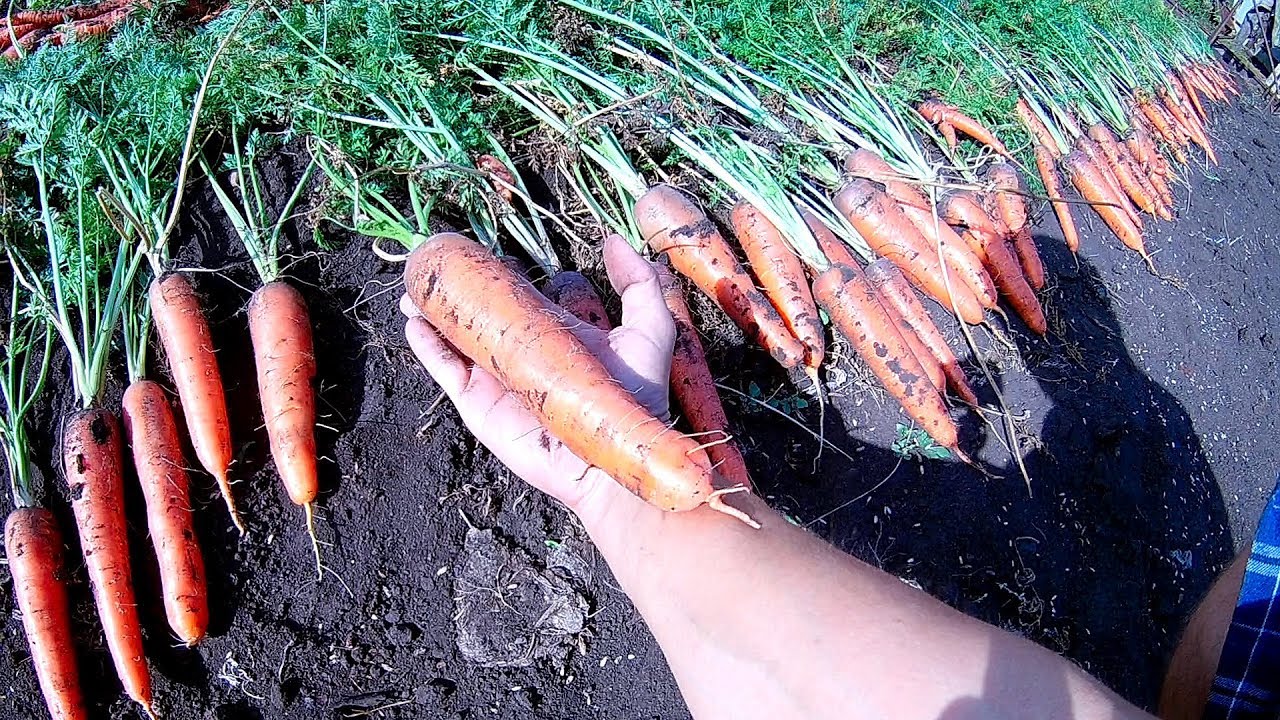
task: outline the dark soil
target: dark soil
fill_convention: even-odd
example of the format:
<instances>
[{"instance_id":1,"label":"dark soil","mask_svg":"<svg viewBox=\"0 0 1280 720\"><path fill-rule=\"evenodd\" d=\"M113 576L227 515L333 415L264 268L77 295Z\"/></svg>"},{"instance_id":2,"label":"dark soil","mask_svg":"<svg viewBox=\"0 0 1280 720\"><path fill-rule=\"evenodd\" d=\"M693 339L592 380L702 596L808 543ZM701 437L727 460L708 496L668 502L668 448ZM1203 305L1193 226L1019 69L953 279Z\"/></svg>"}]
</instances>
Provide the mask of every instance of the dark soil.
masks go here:
<instances>
[{"instance_id":1,"label":"dark soil","mask_svg":"<svg viewBox=\"0 0 1280 720\"><path fill-rule=\"evenodd\" d=\"M1280 467L1275 427L1280 255L1275 223L1280 121L1248 99L1214 119L1222 167L1190 171L1177 223L1150 223L1149 240L1162 280L1091 221L1078 262L1064 250L1051 214L1042 211L1037 237L1051 275L1046 304L1052 328L1048 341L1033 340L1020 329L975 335L1016 422L1030 489L1005 448L1003 426L963 415L964 438L991 477L952 462L900 459L889 450L901 415L839 344L828 376L833 403L825 434L857 462L827 450L815 471L816 443L776 414L728 397L748 461L771 503L834 544L971 614L1029 637L1079 662L1131 700L1149 707L1179 627L1218 571L1248 537ZM323 489L318 520L326 572L318 582L300 508L292 507L268 460L244 315L253 275L207 190L193 196L182 237L181 265L211 270L194 277L208 301L235 424L237 496L252 533L238 539L209 478L197 473L198 527L209 568L213 614L212 636L195 649L176 647L164 620L138 492L127 498L135 551L135 577L160 710L168 720L283 718L687 718L658 646L572 517L512 476L472 439L405 348L397 305L399 268L379 261L360 241L297 258L289 273L310 302L317 337ZM795 409L793 385L699 302L715 369L733 388L765 396L813 428L815 408ZM119 690L91 603L78 547L69 548L81 666L95 718L138 716ZM0 717L37 718L44 712L9 587L0 593L3 618ZM36 452L51 491L47 500L75 543L65 491L53 466L54 419L69 408L62 376L36 421ZM287 177L298 169L281 155L271 176ZM980 379L979 396L994 404L993 389ZM1017 669L995 666L991 678Z\"/></svg>"}]
</instances>

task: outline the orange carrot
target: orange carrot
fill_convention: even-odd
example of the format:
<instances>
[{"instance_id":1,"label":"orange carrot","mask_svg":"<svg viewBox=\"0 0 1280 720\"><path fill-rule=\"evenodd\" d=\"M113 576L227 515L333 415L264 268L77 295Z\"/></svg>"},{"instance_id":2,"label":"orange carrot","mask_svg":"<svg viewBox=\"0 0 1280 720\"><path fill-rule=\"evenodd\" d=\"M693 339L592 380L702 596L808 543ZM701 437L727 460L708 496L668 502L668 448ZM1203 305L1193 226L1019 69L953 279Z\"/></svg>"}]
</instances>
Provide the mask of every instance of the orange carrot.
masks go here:
<instances>
[{"instance_id":1,"label":"orange carrot","mask_svg":"<svg viewBox=\"0 0 1280 720\"><path fill-rule=\"evenodd\" d=\"M1037 290L1043 287L1046 281L1044 267L1031 235L1024 202L1021 192L1021 184L1016 171L1009 165L995 165L988 171L988 179L994 189L991 197L995 208L1002 221L1008 228L1012 242L1025 276L1032 287Z\"/></svg>"},{"instance_id":2,"label":"orange carrot","mask_svg":"<svg viewBox=\"0 0 1280 720\"><path fill-rule=\"evenodd\" d=\"M1139 253L1154 271L1154 267L1150 257L1146 252L1140 230L1134 225L1123 211L1111 204L1101 204L1113 202L1113 195L1106 180L1093 162L1083 153L1077 150L1070 153L1063 159L1063 165L1073 184L1084 198L1092 203L1093 208L1108 226L1126 246Z\"/></svg>"},{"instance_id":3,"label":"orange carrot","mask_svg":"<svg viewBox=\"0 0 1280 720\"><path fill-rule=\"evenodd\" d=\"M946 123L957 131L967 135L976 141L987 146L997 153L1009 159L1014 159L1003 143L987 128L955 107L937 100L927 100L917 107L918 112L927 120L935 125Z\"/></svg>"},{"instance_id":4,"label":"orange carrot","mask_svg":"<svg viewBox=\"0 0 1280 720\"><path fill-rule=\"evenodd\" d=\"M1178 82L1182 90L1184 96L1200 119L1202 126L1208 119L1208 115L1203 104L1198 96L1200 90L1196 84L1191 81L1191 77L1189 71L1179 71L1175 74L1171 71L1170 75Z\"/></svg>"},{"instance_id":5,"label":"orange carrot","mask_svg":"<svg viewBox=\"0 0 1280 720\"><path fill-rule=\"evenodd\" d=\"M184 275L172 272L153 281L149 289L149 302L157 331L165 351L174 383L180 398L193 448L201 464L217 481L233 522L242 535L246 530L236 508L228 478L228 469L232 459L232 444L222 381L209 330L196 293Z\"/></svg>"},{"instance_id":6,"label":"orange carrot","mask_svg":"<svg viewBox=\"0 0 1280 720\"><path fill-rule=\"evenodd\" d=\"M1017 114L1035 142L1043 146L1051 152L1055 158L1061 156L1060 148L1048 129L1040 118L1032 109L1025 99L1019 98L1017 105Z\"/></svg>"},{"instance_id":7,"label":"orange carrot","mask_svg":"<svg viewBox=\"0 0 1280 720\"><path fill-rule=\"evenodd\" d=\"M602 300L590 281L583 275L575 271L561 271L551 278L541 291L549 299L580 320L608 333L613 327Z\"/></svg>"},{"instance_id":8,"label":"orange carrot","mask_svg":"<svg viewBox=\"0 0 1280 720\"><path fill-rule=\"evenodd\" d=\"M805 371L813 383L815 392L820 391L818 371L825 357L825 331L806 279L804 266L777 228L756 207L744 202L736 205L731 212L730 222L750 265L768 297L792 333L805 348Z\"/></svg>"},{"instance_id":9,"label":"orange carrot","mask_svg":"<svg viewBox=\"0 0 1280 720\"><path fill-rule=\"evenodd\" d=\"M635 213L641 234L654 252L667 255L675 268L715 301L752 341L757 343L785 368L801 368L804 364L806 352L772 305L757 288L715 226L697 206L680 191L670 186L658 185L646 192L636 203Z\"/></svg>"},{"instance_id":10,"label":"orange carrot","mask_svg":"<svg viewBox=\"0 0 1280 720\"><path fill-rule=\"evenodd\" d=\"M1039 301L1027 280L1016 253L1007 238L1007 233L993 235L981 234L973 240L984 245L990 273L1001 293L1028 327L1037 334L1044 335L1047 331L1047 323ZM973 234L971 230L966 233Z\"/></svg>"},{"instance_id":11,"label":"orange carrot","mask_svg":"<svg viewBox=\"0 0 1280 720\"><path fill-rule=\"evenodd\" d=\"M491 174L494 178L492 183L494 190L504 202L510 204L513 200L513 193L512 188L515 184L515 177L507 165L498 158L490 154L481 154L474 159L477 169Z\"/></svg>"},{"instance_id":12,"label":"orange carrot","mask_svg":"<svg viewBox=\"0 0 1280 720\"><path fill-rule=\"evenodd\" d=\"M1137 102L1137 106L1151 126L1174 155L1179 162L1186 164L1188 159L1182 149L1181 140L1169 123L1169 121L1150 99L1142 99Z\"/></svg>"},{"instance_id":13,"label":"orange carrot","mask_svg":"<svg viewBox=\"0 0 1280 720\"><path fill-rule=\"evenodd\" d=\"M969 191L952 192L943 199L940 208L943 219L951 225L965 228L977 235L1000 236L1000 231L975 194ZM975 253L986 266L986 249L980 244L969 243L969 246Z\"/></svg>"},{"instance_id":14,"label":"orange carrot","mask_svg":"<svg viewBox=\"0 0 1280 720\"><path fill-rule=\"evenodd\" d=\"M248 318L257 374L259 395L272 455L278 472L292 502L305 508L310 532L314 536L312 524L312 506L318 494L317 463L315 437L315 382L316 368L312 331L306 304L300 292L286 282L273 280L255 291L248 305Z\"/></svg>"},{"instance_id":15,"label":"orange carrot","mask_svg":"<svg viewBox=\"0 0 1280 720\"><path fill-rule=\"evenodd\" d=\"M961 279L985 308L995 308L997 299L996 291L980 260L954 231L938 220L931 202L917 187L905 181L878 155L866 149L857 149L846 155L844 163L846 170L852 174L883 182L887 194L900 204L904 213L937 254L940 247L942 256L952 274Z\"/></svg>"},{"instance_id":16,"label":"orange carrot","mask_svg":"<svg viewBox=\"0 0 1280 720\"><path fill-rule=\"evenodd\" d=\"M744 459L736 443L729 434L729 421L720 399L680 283L666 266L659 263L657 268L664 301L673 318L675 326L675 341L670 376L671 391L695 435L707 443L706 450L718 475L724 479L726 486L752 487L752 481Z\"/></svg>"},{"instance_id":17,"label":"orange carrot","mask_svg":"<svg viewBox=\"0 0 1280 720\"><path fill-rule=\"evenodd\" d=\"M940 394L927 377L917 358L908 347L892 318L881 304L878 294L861 272L843 265L834 265L821 273L813 284L814 295L834 324L848 340L891 395L896 398L909 416L939 444L958 452L958 433L955 425L947 413Z\"/></svg>"},{"instance_id":18,"label":"orange carrot","mask_svg":"<svg viewBox=\"0 0 1280 720\"><path fill-rule=\"evenodd\" d=\"M958 139L955 127L949 122L939 122L937 126L947 145L949 151L954 153L958 146Z\"/></svg>"},{"instance_id":19,"label":"orange carrot","mask_svg":"<svg viewBox=\"0 0 1280 720\"><path fill-rule=\"evenodd\" d=\"M1217 156L1203 129L1199 124L1198 119L1194 118L1194 114L1188 115L1189 110L1185 110L1173 93L1166 87L1161 87L1160 93L1163 104L1166 110L1193 141L1203 149L1211 161L1216 165L1218 164Z\"/></svg>"},{"instance_id":20,"label":"orange carrot","mask_svg":"<svg viewBox=\"0 0 1280 720\"><path fill-rule=\"evenodd\" d=\"M1076 147L1082 151L1098 169L1107 184L1112 196L1112 201L1128 215L1131 222L1140 230L1144 229L1144 224L1136 207L1128 197L1098 144L1086 136L1081 135L1076 142Z\"/></svg>"},{"instance_id":21,"label":"orange carrot","mask_svg":"<svg viewBox=\"0 0 1280 720\"><path fill-rule=\"evenodd\" d=\"M462 236L446 232L426 240L409 257L404 276L409 297L441 336L512 392L539 421L572 452L603 471L640 498L667 511L686 511L705 504L749 522L749 518L723 502L723 495L736 489L714 489L711 462L698 442L671 429L639 403L632 394L611 376L599 360L556 315L545 312L546 300L527 281L513 274L484 247ZM649 225L673 219L673 213L656 213L651 200L638 215Z\"/></svg>"},{"instance_id":22,"label":"orange carrot","mask_svg":"<svg viewBox=\"0 0 1280 720\"><path fill-rule=\"evenodd\" d=\"M1151 191L1143 187L1141 182L1132 172L1129 166L1121 160L1117 139L1103 123L1096 123L1088 129L1089 136L1096 144L1125 194L1140 210L1149 214L1157 214L1156 200Z\"/></svg>"},{"instance_id":23,"label":"orange carrot","mask_svg":"<svg viewBox=\"0 0 1280 720\"><path fill-rule=\"evenodd\" d=\"M193 526L189 484L176 423L163 389L155 382L139 380L130 384L122 399L124 426L132 447L134 462L147 506L148 526L157 556L165 611L171 630L188 646L194 646L207 632L209 616L204 563Z\"/></svg>"},{"instance_id":24,"label":"orange carrot","mask_svg":"<svg viewBox=\"0 0 1280 720\"><path fill-rule=\"evenodd\" d=\"M935 248L928 243L903 212L900 205L866 180L855 180L844 187L834 199L836 206L867 241L873 250L898 265L916 285L966 322L976 324L983 321L983 307L968 286L954 276L944 280L944 270Z\"/></svg>"},{"instance_id":25,"label":"orange carrot","mask_svg":"<svg viewBox=\"0 0 1280 720\"><path fill-rule=\"evenodd\" d=\"M142 638L131 581L130 559L124 510L122 441L116 417L104 409L78 411L66 421L62 441L63 467L79 532L82 550L110 654L126 694L142 706L149 717L154 717L150 676L142 644Z\"/></svg>"},{"instance_id":26,"label":"orange carrot","mask_svg":"<svg viewBox=\"0 0 1280 720\"><path fill-rule=\"evenodd\" d=\"M832 264L843 264L850 267L858 267L859 263L855 259L846 243L836 236L829 226L807 211L802 211L802 217L817 241L822 252Z\"/></svg>"},{"instance_id":27,"label":"orange carrot","mask_svg":"<svg viewBox=\"0 0 1280 720\"><path fill-rule=\"evenodd\" d=\"M1066 244L1073 253L1078 252L1080 242L1077 228L1068 203L1060 199L1063 195L1062 181L1057 169L1053 154L1044 146L1037 143L1034 147L1034 154L1038 170L1062 230Z\"/></svg>"},{"instance_id":28,"label":"orange carrot","mask_svg":"<svg viewBox=\"0 0 1280 720\"><path fill-rule=\"evenodd\" d=\"M870 264L865 271L866 277L877 290L886 307L904 321L913 335L919 338L929 356L939 365L951 388L966 402L975 407L978 403L964 371L939 330L900 270L890 262L880 259ZM942 389L942 384L936 383L938 388ZM909 334L904 330L904 338Z\"/></svg>"},{"instance_id":29,"label":"orange carrot","mask_svg":"<svg viewBox=\"0 0 1280 720\"><path fill-rule=\"evenodd\" d=\"M63 542L55 518L49 510L28 507L15 509L5 521L5 551L13 581L15 598L22 620L37 678L50 715L55 720L84 720L87 716L80 685L67 591L60 577L64 567Z\"/></svg>"}]
</instances>

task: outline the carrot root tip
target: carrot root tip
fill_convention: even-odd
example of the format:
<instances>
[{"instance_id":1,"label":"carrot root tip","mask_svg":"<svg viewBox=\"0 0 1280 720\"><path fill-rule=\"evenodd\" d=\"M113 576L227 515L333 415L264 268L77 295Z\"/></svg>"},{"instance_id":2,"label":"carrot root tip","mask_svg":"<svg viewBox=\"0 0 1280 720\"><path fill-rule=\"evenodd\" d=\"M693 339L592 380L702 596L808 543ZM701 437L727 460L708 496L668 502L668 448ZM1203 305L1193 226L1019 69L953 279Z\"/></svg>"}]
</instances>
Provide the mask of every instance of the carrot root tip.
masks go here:
<instances>
[{"instance_id":1,"label":"carrot root tip","mask_svg":"<svg viewBox=\"0 0 1280 720\"><path fill-rule=\"evenodd\" d=\"M318 538L315 531L313 503L306 503L304 506L306 521L307 532L311 541L314 556L317 570L317 580L323 580L323 566L321 560L320 547Z\"/></svg>"},{"instance_id":2,"label":"carrot root tip","mask_svg":"<svg viewBox=\"0 0 1280 720\"><path fill-rule=\"evenodd\" d=\"M724 495L746 492L750 493L750 488L743 485L713 491L705 503L712 509L734 518L754 529L760 529L761 525L744 512L725 503L723 499Z\"/></svg>"}]
</instances>

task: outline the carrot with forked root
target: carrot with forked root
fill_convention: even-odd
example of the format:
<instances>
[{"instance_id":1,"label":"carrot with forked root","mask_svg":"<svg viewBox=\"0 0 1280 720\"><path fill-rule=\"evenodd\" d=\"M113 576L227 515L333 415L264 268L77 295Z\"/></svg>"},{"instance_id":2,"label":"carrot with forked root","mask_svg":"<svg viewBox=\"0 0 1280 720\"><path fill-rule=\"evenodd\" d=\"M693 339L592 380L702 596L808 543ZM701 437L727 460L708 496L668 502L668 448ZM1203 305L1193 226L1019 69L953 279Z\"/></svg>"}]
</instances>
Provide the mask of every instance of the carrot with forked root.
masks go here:
<instances>
[{"instance_id":1,"label":"carrot with forked root","mask_svg":"<svg viewBox=\"0 0 1280 720\"><path fill-rule=\"evenodd\" d=\"M728 486L752 487L752 481L744 459L735 440L730 435L727 415L721 402L680 283L665 265L659 263L656 267L664 301L672 317L675 327L675 340L671 366L670 383L673 394L695 436L705 439L707 453L714 465L715 470Z\"/></svg>"},{"instance_id":2,"label":"carrot with forked root","mask_svg":"<svg viewBox=\"0 0 1280 720\"><path fill-rule=\"evenodd\" d=\"M445 233L428 238L410 256L404 272L407 294L429 324L464 355L493 375L569 450L600 469L642 499L667 511L685 511L706 505L749 522L749 518L723 502L724 495L744 488L715 489L710 460L699 443L667 427L611 376L598 359L557 316L546 312L545 299L525 280L513 274L484 247L460 235Z\"/></svg>"},{"instance_id":3,"label":"carrot with forked root","mask_svg":"<svg viewBox=\"0 0 1280 720\"><path fill-rule=\"evenodd\" d=\"M927 120L935 125L948 124L955 131L961 132L1006 158L1014 159L1003 143L987 128L955 107L937 100L928 100L917 106L917 111Z\"/></svg>"},{"instance_id":4,"label":"carrot with forked root","mask_svg":"<svg viewBox=\"0 0 1280 720\"><path fill-rule=\"evenodd\" d=\"M716 302L750 339L757 343L784 367L789 369L803 367L806 354L804 347L792 333L773 306L757 288L715 226L689 198L671 186L659 185L651 188L637 201L634 212L642 236L653 251L668 256L674 268Z\"/></svg>"},{"instance_id":5,"label":"carrot with forked root","mask_svg":"<svg viewBox=\"0 0 1280 720\"><path fill-rule=\"evenodd\" d=\"M798 339L805 349L804 367L817 392L821 391L818 370L825 356L825 332L807 282L803 264L776 227L756 207L742 201L733 208L730 220L735 234L764 290L793 335Z\"/></svg>"}]
</instances>

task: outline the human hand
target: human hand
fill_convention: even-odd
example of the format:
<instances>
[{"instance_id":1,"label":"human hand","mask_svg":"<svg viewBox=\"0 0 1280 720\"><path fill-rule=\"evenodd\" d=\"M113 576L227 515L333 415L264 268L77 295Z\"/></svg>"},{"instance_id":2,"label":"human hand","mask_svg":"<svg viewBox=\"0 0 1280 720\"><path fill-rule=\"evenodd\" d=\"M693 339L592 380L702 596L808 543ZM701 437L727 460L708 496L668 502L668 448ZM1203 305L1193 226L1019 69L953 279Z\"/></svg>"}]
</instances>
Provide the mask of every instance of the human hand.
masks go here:
<instances>
[{"instance_id":1,"label":"human hand","mask_svg":"<svg viewBox=\"0 0 1280 720\"><path fill-rule=\"evenodd\" d=\"M400 301L401 310L407 315L406 336L410 346L422 364L454 404L467 427L495 456L526 482L560 500L586 522L618 505L645 505L601 471L585 463L556 438L496 378L451 347L423 317L406 295ZM566 323L612 375L656 417L666 420L669 416L668 384L675 331L673 321L664 303L655 269L618 236L610 236L604 241L603 254L610 282L623 301L622 325L607 333L566 314Z\"/></svg>"}]
</instances>

